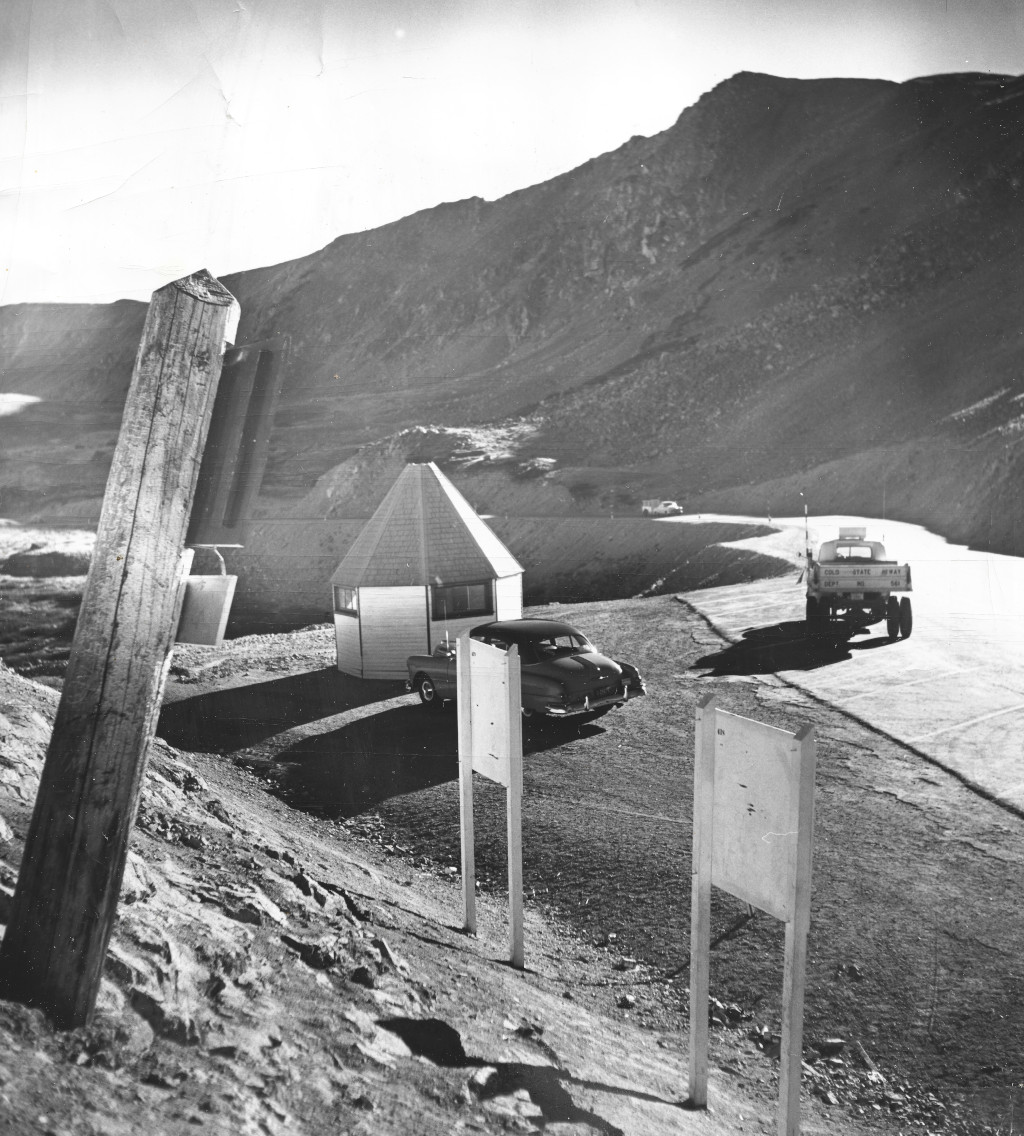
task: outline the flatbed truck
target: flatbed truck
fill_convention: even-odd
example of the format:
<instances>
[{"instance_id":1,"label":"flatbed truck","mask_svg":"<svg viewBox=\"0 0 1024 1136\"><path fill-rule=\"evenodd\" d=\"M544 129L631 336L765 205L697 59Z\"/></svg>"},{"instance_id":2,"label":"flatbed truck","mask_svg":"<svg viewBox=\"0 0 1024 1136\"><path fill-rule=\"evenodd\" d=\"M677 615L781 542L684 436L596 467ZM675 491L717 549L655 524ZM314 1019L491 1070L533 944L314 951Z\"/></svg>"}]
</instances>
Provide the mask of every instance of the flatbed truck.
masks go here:
<instances>
[{"instance_id":1,"label":"flatbed truck","mask_svg":"<svg viewBox=\"0 0 1024 1136\"><path fill-rule=\"evenodd\" d=\"M840 528L838 539L823 542L816 558L807 549L806 624L810 636L825 636L840 626L850 631L862 629L884 619L889 640L910 638L913 625L912 605L908 593L912 591L911 566L888 559L882 542L867 540L865 528Z\"/></svg>"}]
</instances>

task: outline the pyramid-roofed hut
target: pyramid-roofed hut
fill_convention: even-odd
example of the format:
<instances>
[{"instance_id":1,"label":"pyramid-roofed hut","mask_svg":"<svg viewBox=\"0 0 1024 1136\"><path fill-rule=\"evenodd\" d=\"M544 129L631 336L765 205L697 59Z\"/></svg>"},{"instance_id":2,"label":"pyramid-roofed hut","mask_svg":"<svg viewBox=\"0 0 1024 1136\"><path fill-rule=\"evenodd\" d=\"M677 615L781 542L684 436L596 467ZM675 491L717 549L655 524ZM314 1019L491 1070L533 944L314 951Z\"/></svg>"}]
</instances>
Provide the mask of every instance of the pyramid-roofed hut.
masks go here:
<instances>
[{"instance_id":1,"label":"pyramid-roofed hut","mask_svg":"<svg viewBox=\"0 0 1024 1136\"><path fill-rule=\"evenodd\" d=\"M411 654L428 653L447 637L453 641L465 630L487 620L519 618L522 614L522 567L434 462L407 465L352 545L332 577L338 670L361 678L406 678L406 659Z\"/></svg>"}]
</instances>

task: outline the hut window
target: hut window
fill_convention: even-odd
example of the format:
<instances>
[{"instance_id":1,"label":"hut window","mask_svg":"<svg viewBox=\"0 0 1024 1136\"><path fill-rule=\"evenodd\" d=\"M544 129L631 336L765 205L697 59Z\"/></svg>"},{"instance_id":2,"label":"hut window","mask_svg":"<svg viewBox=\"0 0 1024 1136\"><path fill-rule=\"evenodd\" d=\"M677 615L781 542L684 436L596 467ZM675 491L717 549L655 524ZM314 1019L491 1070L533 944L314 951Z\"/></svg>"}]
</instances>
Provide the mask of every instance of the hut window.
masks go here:
<instances>
[{"instance_id":1,"label":"hut window","mask_svg":"<svg viewBox=\"0 0 1024 1136\"><path fill-rule=\"evenodd\" d=\"M358 593L355 587L334 586L334 607L335 613L358 617Z\"/></svg>"},{"instance_id":2,"label":"hut window","mask_svg":"<svg viewBox=\"0 0 1024 1136\"><path fill-rule=\"evenodd\" d=\"M431 600L432 620L437 621L448 618L493 614L494 608L492 584L488 581L481 583L431 586Z\"/></svg>"}]
</instances>

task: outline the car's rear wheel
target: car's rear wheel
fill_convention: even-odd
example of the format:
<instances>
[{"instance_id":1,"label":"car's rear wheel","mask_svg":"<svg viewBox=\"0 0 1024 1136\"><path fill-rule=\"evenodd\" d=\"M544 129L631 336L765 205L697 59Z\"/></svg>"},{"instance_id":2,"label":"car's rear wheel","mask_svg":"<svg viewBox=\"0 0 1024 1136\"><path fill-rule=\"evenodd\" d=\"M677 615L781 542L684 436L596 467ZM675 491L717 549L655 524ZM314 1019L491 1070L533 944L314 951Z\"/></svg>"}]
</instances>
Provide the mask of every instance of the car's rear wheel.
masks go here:
<instances>
[{"instance_id":1,"label":"car's rear wheel","mask_svg":"<svg viewBox=\"0 0 1024 1136\"><path fill-rule=\"evenodd\" d=\"M443 707L443 701L438 694L431 678L424 674L418 674L414 680L413 685L423 705L439 710Z\"/></svg>"}]
</instances>

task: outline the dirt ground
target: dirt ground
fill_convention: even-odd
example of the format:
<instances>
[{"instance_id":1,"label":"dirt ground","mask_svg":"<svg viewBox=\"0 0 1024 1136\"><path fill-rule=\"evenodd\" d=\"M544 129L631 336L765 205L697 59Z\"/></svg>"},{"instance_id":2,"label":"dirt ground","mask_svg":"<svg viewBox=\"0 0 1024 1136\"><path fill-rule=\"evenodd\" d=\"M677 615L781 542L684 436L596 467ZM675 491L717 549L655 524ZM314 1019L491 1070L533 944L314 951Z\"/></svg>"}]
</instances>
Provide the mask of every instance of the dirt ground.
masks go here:
<instances>
[{"instance_id":1,"label":"dirt ground","mask_svg":"<svg viewBox=\"0 0 1024 1136\"><path fill-rule=\"evenodd\" d=\"M578 731L541 727L526 734L523 877L531 901L589 941L622 953L638 1020L658 1030L684 1028L688 955L690 815L693 705L700 694L716 691L723 707L790 730L811 722L819 739L815 862L806 1033L811 1048L842 1038L842 1057L813 1064L812 1090L862 1119L879 1113L897 1124L953 1131L986 1121L1008 1132L1021 1078L1022 983L1012 962L1022 929L1012 909L1024 859L1024 835L1009 816L882 737L761 674L742 674L735 648L722 642L699 617L670 597L541 610L573 620L616 656L639 661L651 686L649 697ZM396 685L353 697L366 686L331 671L329 631L308 631L323 669L263 682L251 667L173 685L160 725L163 738L189 749L201 740L264 772L282 798L313 815L345 821L413 862L453 868L458 859L455 715L431 715ZM769 1066L743 1048L752 1035L771 1041L779 1026L783 926L716 892L712 982L721 1020L738 1043L731 1063L739 1079L766 1082ZM478 793L477 860L484 886L500 892L505 870L503 803L499 793L482 785ZM604 1007L612 1013L622 992L609 985Z\"/></svg>"},{"instance_id":2,"label":"dirt ground","mask_svg":"<svg viewBox=\"0 0 1024 1136\"><path fill-rule=\"evenodd\" d=\"M530 1069L557 1032L558 1010L582 1032L601 1031L652 1070L649 1095L669 1100L686 1031L693 722L696 699L713 691L723 708L789 729L811 722L818 737L814 884L805 1025L806 1130L1011 1134L1022 1105L1024 1012L1017 949L1024 930L1017 906L1024 842L1020 823L883 736L784 685L672 596L537 609L576 622L607 652L639 664L649 684L649 696L581 729L534 727L525 736L524 873L528 911L527 965L554 991L544 1029L527 1013L498 1022L484 1011L470 1028L454 994L485 979L462 959L427 957L428 940L457 944L458 805L454 714L427 712L397 683L365 683L336 673L330 628L233 640L218 652L178 647L160 724L156 773L138 825L137 902L122 902L122 960L111 963L108 1012L120 1001L147 1010L141 1037L50 1037L39 1017L6 1004L0 1023L12 1041L65 1071L65 1131L92 1131L71 1121L85 1109L100 1131L117 1131L88 1077L105 1072L141 1116L228 1131L278 1131L318 1116L354 1130L402 1132L400 1117L415 1108L424 1132L506 1123L564 1133L633 1131L593 1097L587 1106L579 1086ZM721 1095L714 1131L772 1130L782 967L782 925L716 892L712 969L714 1090ZM505 814L499 793L479 784L476 823L483 926L501 942ZM202 944L161 946L151 908L175 890L184 916L204 923ZM8 694L0 711L44 746L47 690L33 686L39 707L16 718L25 697ZM369 995L331 1018L286 964L299 957L324 997ZM2 882L10 888L31 785L8 811L12 834ZM153 960L174 952L184 1003L178 1005L152 972ZM390 935L406 955L417 943L418 987L376 941ZM300 1093L287 1069L297 1062L317 1073ZM447 1023L455 1036L438 1026L379 1026L385 1017ZM486 1064L491 1088L478 1093L468 1082ZM369 892L377 895L371 920L357 914ZM372 981L364 988L351 979L361 966ZM233 1034L221 1047L208 1039L222 1029ZM430 1060L411 1066L401 1046ZM412 925L406 907L435 921ZM521 1047L495 1065L501 1044Z\"/></svg>"}]
</instances>

